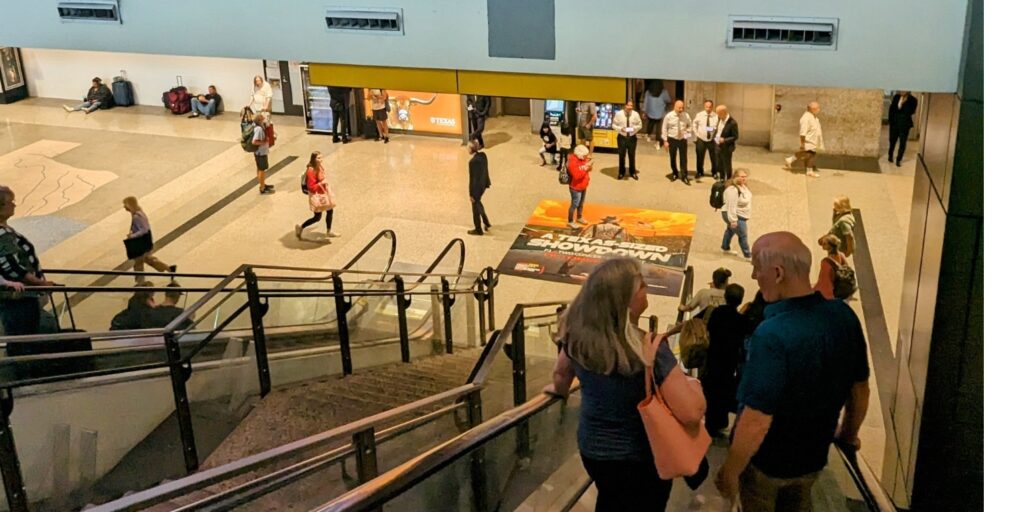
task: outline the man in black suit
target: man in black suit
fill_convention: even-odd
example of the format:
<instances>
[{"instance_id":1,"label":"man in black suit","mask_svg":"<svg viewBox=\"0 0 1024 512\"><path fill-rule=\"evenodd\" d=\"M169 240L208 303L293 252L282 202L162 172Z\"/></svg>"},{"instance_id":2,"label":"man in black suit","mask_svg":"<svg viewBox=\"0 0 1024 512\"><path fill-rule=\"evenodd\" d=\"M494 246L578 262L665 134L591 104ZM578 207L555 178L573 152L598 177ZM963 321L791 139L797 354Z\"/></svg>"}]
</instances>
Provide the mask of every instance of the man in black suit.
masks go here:
<instances>
[{"instance_id":1,"label":"man in black suit","mask_svg":"<svg viewBox=\"0 0 1024 512\"><path fill-rule=\"evenodd\" d=\"M470 125L470 134L469 139L478 141L482 149L484 146L482 135L484 130L486 118L489 112L491 105L491 97L484 95L467 96L467 103L468 117Z\"/></svg>"},{"instance_id":2,"label":"man in black suit","mask_svg":"<svg viewBox=\"0 0 1024 512\"><path fill-rule=\"evenodd\" d=\"M328 90L330 97L330 107L332 111L332 139L334 143L341 142L346 144L350 142L350 132L348 124L348 105L351 88L347 87L339 87L329 86ZM339 131L342 133L341 138L339 138ZM342 128L339 130L339 123Z\"/></svg>"},{"instance_id":3,"label":"man in black suit","mask_svg":"<svg viewBox=\"0 0 1024 512\"><path fill-rule=\"evenodd\" d=\"M472 205L474 228L466 233L479 236L484 234L483 229L488 230L491 226L481 201L482 196L490 185L487 157L481 150L480 142L475 139L469 142L469 151L472 156L469 162L469 193ZM483 226L481 230L481 219Z\"/></svg>"},{"instance_id":4,"label":"man in black suit","mask_svg":"<svg viewBox=\"0 0 1024 512\"><path fill-rule=\"evenodd\" d=\"M900 166L904 155L910 130L913 126L913 116L916 111L918 100L907 91L900 91L892 100L889 109L888 117L889 127L889 140L888 161L893 163L893 152L898 141L899 146L895 165Z\"/></svg>"},{"instance_id":5,"label":"man in black suit","mask_svg":"<svg viewBox=\"0 0 1024 512\"><path fill-rule=\"evenodd\" d=\"M735 149L736 143L739 133L737 122L729 114L726 105L719 105L716 109L717 116L719 120L715 141L717 148L716 153L719 163L718 167L719 173L715 179L724 180L731 179L733 170L732 167L732 155Z\"/></svg>"}]
</instances>

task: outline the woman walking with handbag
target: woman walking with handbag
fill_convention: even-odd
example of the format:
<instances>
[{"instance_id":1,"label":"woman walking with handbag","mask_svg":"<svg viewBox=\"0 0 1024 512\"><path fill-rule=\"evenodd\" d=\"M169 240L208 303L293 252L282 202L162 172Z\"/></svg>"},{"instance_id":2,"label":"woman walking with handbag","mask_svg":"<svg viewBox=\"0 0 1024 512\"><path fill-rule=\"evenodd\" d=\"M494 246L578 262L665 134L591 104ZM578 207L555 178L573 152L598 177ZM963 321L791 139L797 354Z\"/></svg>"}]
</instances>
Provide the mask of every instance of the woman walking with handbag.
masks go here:
<instances>
[{"instance_id":1,"label":"woman walking with handbag","mask_svg":"<svg viewBox=\"0 0 1024 512\"><path fill-rule=\"evenodd\" d=\"M618 258L606 261L595 269L559 321L560 352L555 367L552 384L545 391L560 396L567 396L574 378L579 378L582 396L577 441L585 469L595 482L598 492L596 511L664 511L672 488L672 478L686 473L664 475L661 439L644 429L648 419L642 418L637 404L646 408L651 401L650 384L654 380L659 403L665 404L678 428L686 430L680 437L701 437L705 401L699 382L684 375L663 336L643 332L636 324L647 306L647 294L639 263L634 259ZM671 454L671 458L685 458L695 469L686 483L695 489L707 474L705 447Z\"/></svg>"},{"instance_id":2,"label":"woman walking with handbag","mask_svg":"<svg viewBox=\"0 0 1024 512\"><path fill-rule=\"evenodd\" d=\"M327 213L326 217L327 237L337 237L331 230L333 219L333 209L336 205L333 191L327 181L326 174L323 164L323 157L319 151L314 151L311 156L306 168L305 179L309 202L309 206L314 215L303 223L295 225L295 233L297 238L302 239L302 233L304 229L320 221L325 210Z\"/></svg>"},{"instance_id":3,"label":"woman walking with handbag","mask_svg":"<svg viewBox=\"0 0 1024 512\"><path fill-rule=\"evenodd\" d=\"M146 263L159 272L167 272L176 273L177 265L167 265L152 254L153 248L153 242L150 224L136 197L128 196L123 199L123 205L125 210L131 213L131 223L130 230L124 241L128 258L133 260L133 271L142 272ZM137 284L146 281L145 276L135 276Z\"/></svg>"}]
</instances>

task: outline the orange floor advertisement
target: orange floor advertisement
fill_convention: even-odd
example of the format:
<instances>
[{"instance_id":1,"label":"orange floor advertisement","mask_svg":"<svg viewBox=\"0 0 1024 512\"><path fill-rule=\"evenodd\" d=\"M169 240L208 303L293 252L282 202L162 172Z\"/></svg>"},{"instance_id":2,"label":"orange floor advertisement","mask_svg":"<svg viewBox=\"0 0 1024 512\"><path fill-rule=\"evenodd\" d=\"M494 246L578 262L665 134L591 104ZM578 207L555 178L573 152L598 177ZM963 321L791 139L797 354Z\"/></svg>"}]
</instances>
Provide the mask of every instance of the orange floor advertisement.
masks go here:
<instances>
[{"instance_id":1,"label":"orange floor advertisement","mask_svg":"<svg viewBox=\"0 0 1024 512\"><path fill-rule=\"evenodd\" d=\"M636 258L641 264L649 293L667 296L680 296L687 259L696 221L696 214L597 204L585 204L583 214L589 223L575 229L567 226L568 200L544 200L537 207L497 269L500 273L557 282L581 284L598 264L607 259L624 256Z\"/></svg>"},{"instance_id":2,"label":"orange floor advertisement","mask_svg":"<svg viewBox=\"0 0 1024 512\"><path fill-rule=\"evenodd\" d=\"M452 135L462 135L462 112L461 95L394 90L387 91L389 97L390 111L388 115L388 125L389 129L402 130L413 133L432 133ZM370 93L367 88L364 92L366 114L371 116Z\"/></svg>"}]
</instances>

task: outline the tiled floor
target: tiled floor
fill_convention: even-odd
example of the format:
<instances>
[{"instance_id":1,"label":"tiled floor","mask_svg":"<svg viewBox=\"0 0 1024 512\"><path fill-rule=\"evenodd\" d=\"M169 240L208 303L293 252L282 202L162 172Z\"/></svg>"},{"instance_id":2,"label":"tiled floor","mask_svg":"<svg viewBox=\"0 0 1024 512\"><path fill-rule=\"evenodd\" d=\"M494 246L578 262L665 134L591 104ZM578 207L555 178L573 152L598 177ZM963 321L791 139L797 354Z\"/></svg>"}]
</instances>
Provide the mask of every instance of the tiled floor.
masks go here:
<instances>
[{"instance_id":1,"label":"tiled floor","mask_svg":"<svg viewBox=\"0 0 1024 512\"><path fill-rule=\"evenodd\" d=\"M468 271L497 265L539 200L569 198L552 167L538 167L537 136L529 133L527 117L506 117L489 120L487 136L492 186L483 199L494 227L486 237L466 237L465 232L471 225L466 149L456 140L395 134L390 144L360 140L347 145L332 144L329 136L306 135L298 119L276 116L278 142L270 156L272 166L289 156L296 158L269 178L279 192L261 197L254 187L216 211L194 220L204 210L254 179L252 157L237 147L238 123L232 113L208 120L172 116L159 108L139 107L90 113L65 113L55 100L32 99L0 107L0 183L13 184L20 200L31 196L12 223L40 244L41 258L46 268L113 268L124 261L122 241L130 216L119 207L122 195L136 195L148 213L157 238L193 219L194 226L158 252L162 260L178 264L183 271L227 272L244 263L337 266L345 262L381 229L394 228L398 237L398 263L427 265L451 237L466 238ZM795 231L820 256L813 242L829 228L832 197L847 194L862 215L893 345L903 271L913 172L909 164L899 169L880 158L880 173L823 170L818 180L782 170L782 156L761 148L740 146L734 157L735 166L749 169L755 209L750 223L751 239L773 230ZM707 203L711 180L689 186L667 180L667 154L643 142L638 151L639 181L615 181L616 155L599 153L587 201L695 213L699 217L688 262L695 267L698 287L705 285L715 267L728 266L751 299L756 289L748 262L719 252L723 222ZM311 214L298 183L311 150L322 151L339 200L334 228L339 238L298 241L292 228ZM576 286L505 277L497 290L499 320L518 302L572 298ZM880 474L884 431L878 399L874 399L865 428L865 455ZM71 190L56 207L31 187L36 181ZM651 296L651 313L674 319L675 299ZM83 184L41 179L40 162L45 162ZM23 155L31 153L38 162L25 167ZM325 229L322 224L312 227L312 238ZM46 215L24 217L33 209ZM695 161L691 147L691 171Z\"/></svg>"}]
</instances>

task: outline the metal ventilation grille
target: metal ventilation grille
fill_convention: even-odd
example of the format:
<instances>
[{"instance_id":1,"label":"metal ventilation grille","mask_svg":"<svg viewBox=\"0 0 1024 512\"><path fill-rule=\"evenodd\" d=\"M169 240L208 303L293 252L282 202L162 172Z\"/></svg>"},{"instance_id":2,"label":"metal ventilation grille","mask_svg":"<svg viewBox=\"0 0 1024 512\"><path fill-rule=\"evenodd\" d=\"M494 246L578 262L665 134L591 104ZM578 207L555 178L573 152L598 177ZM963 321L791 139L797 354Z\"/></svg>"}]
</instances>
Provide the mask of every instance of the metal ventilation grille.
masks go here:
<instances>
[{"instance_id":1,"label":"metal ventilation grille","mask_svg":"<svg viewBox=\"0 0 1024 512\"><path fill-rule=\"evenodd\" d=\"M118 0L80 0L76 1L57 1L57 8L61 22L87 22L110 23L121 23L121 20Z\"/></svg>"},{"instance_id":2,"label":"metal ventilation grille","mask_svg":"<svg viewBox=\"0 0 1024 512\"><path fill-rule=\"evenodd\" d=\"M727 46L732 47L753 47L823 49L836 50L838 19L804 18L790 18L737 16L730 18L730 29Z\"/></svg>"},{"instance_id":3,"label":"metal ventilation grille","mask_svg":"<svg viewBox=\"0 0 1024 512\"><path fill-rule=\"evenodd\" d=\"M328 31L367 32L397 34L403 34L402 10L376 10L328 9L325 18Z\"/></svg>"}]
</instances>

